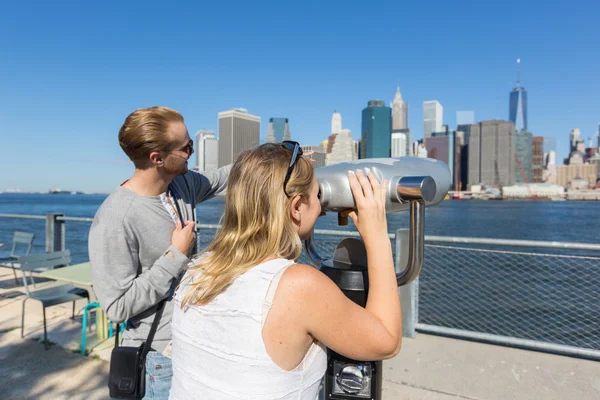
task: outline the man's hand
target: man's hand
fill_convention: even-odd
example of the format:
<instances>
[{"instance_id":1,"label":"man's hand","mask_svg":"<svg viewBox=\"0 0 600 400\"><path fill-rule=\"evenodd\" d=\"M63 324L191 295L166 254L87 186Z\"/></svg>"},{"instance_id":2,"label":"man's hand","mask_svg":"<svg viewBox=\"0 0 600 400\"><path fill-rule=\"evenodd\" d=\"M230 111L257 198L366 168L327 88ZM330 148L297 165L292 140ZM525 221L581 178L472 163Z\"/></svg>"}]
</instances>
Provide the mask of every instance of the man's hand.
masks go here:
<instances>
[{"instance_id":1,"label":"man's hand","mask_svg":"<svg viewBox=\"0 0 600 400\"><path fill-rule=\"evenodd\" d=\"M193 247L195 240L195 234L193 229L195 224L194 221L185 221L185 226L182 227L181 221L177 221L176 226L172 234L171 241L172 245L176 247L180 252L187 256L189 252Z\"/></svg>"},{"instance_id":2,"label":"man's hand","mask_svg":"<svg viewBox=\"0 0 600 400\"><path fill-rule=\"evenodd\" d=\"M302 155L306 157L310 162L314 163L317 161L313 159L312 156L315 152L313 151L309 151L311 152L306 152Z\"/></svg>"}]
</instances>

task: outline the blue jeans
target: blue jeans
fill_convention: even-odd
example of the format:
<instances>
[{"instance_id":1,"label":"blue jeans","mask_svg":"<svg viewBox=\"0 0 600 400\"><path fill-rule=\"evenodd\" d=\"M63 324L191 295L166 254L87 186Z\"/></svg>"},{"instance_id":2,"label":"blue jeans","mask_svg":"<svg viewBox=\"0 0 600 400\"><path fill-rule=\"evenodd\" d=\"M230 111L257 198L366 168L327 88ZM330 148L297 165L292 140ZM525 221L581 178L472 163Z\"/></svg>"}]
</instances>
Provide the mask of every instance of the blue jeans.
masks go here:
<instances>
[{"instance_id":1,"label":"blue jeans","mask_svg":"<svg viewBox=\"0 0 600 400\"><path fill-rule=\"evenodd\" d=\"M146 363L145 390L147 390L143 399L156 400L168 400L171 386L172 374L173 376L171 359L155 351L151 351L147 354Z\"/></svg>"}]
</instances>

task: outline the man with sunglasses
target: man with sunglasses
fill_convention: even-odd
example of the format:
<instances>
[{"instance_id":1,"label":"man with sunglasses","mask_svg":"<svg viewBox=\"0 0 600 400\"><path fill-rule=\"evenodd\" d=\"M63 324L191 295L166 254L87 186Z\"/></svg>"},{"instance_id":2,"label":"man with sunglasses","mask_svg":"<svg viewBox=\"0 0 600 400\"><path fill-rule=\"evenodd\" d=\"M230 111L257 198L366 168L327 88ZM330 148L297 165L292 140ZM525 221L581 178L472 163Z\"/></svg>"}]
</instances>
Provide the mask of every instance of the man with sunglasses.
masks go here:
<instances>
[{"instance_id":1,"label":"man with sunglasses","mask_svg":"<svg viewBox=\"0 0 600 400\"><path fill-rule=\"evenodd\" d=\"M167 299L146 362L146 399L168 399L172 373L170 358L162 354L171 339L171 323L172 313L171 296L179 281L181 273L195 252L196 222L195 205L225 191L231 165L201 174L188 169L188 161L195 150L182 116L176 111L165 107L150 107L136 110L127 117L118 134L120 146L134 164L135 170L131 178L122 183L103 203L96 214L89 235L89 255L92 268L94 291L102 307L111 321L126 323L122 346L138 346L146 340L162 300Z\"/></svg>"}]
</instances>

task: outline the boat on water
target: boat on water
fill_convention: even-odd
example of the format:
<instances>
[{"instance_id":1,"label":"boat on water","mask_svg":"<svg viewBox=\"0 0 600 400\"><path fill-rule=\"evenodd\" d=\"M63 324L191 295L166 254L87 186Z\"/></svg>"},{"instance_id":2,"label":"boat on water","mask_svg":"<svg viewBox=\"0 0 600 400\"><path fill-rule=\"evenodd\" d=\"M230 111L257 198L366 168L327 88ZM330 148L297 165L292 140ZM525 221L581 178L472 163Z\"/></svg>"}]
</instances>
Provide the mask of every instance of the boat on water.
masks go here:
<instances>
[{"instance_id":1,"label":"boat on water","mask_svg":"<svg viewBox=\"0 0 600 400\"><path fill-rule=\"evenodd\" d=\"M451 198L454 200L467 200L472 199L473 196L472 196L471 192L456 192L451 194Z\"/></svg>"},{"instance_id":2,"label":"boat on water","mask_svg":"<svg viewBox=\"0 0 600 400\"><path fill-rule=\"evenodd\" d=\"M78 191L64 190L55 188L51 188L48 193L51 194L68 194L72 195L83 194L83 192Z\"/></svg>"}]
</instances>

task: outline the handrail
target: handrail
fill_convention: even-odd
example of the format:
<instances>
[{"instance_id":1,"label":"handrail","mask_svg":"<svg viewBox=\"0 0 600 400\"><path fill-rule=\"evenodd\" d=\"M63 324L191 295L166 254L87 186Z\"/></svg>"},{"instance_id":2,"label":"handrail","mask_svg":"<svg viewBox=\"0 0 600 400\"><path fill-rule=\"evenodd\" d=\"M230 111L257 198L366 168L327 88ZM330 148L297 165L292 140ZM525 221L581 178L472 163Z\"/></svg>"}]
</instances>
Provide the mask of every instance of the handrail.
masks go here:
<instances>
[{"instance_id":1,"label":"handrail","mask_svg":"<svg viewBox=\"0 0 600 400\"><path fill-rule=\"evenodd\" d=\"M0 214L0 218L14 218L31 219L46 220L46 216L33 215L15 214Z\"/></svg>"},{"instance_id":2,"label":"handrail","mask_svg":"<svg viewBox=\"0 0 600 400\"><path fill-rule=\"evenodd\" d=\"M435 236L425 235L425 242L435 242L468 244L491 245L503 246L526 247L556 248L574 250L589 250L600 251L600 245L596 244L588 243L564 242L550 241L519 240L513 239L497 239L485 238L463 237Z\"/></svg>"},{"instance_id":3,"label":"handrail","mask_svg":"<svg viewBox=\"0 0 600 400\"><path fill-rule=\"evenodd\" d=\"M525 240L513 239L502 239L467 237L442 236L432 235L424 235L425 242L432 243L444 243L467 244L499 246L528 247L549 248L571 250L583 250L600 251L600 245L591 243ZM315 229L313 234L320 235L334 236L355 237L361 237L357 231L352 231L321 229ZM46 220L46 215L12 214L8 214L0 213L0 218L8 218ZM60 216L56 218L59 221L84 222L92 223L94 218L82 217L76 217ZM198 228L211 229L218 229L222 226L218 224L198 224ZM387 234L390 239L395 239L395 232Z\"/></svg>"},{"instance_id":4,"label":"handrail","mask_svg":"<svg viewBox=\"0 0 600 400\"><path fill-rule=\"evenodd\" d=\"M85 217L71 217L63 216L59 216L55 219L58 221L63 221L82 222L93 222L93 218Z\"/></svg>"}]
</instances>

